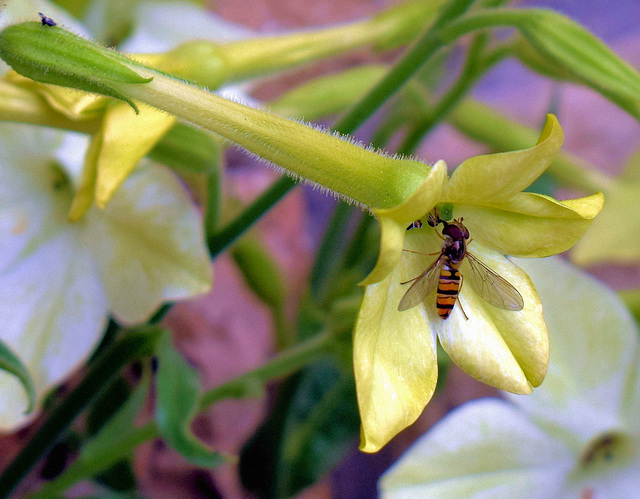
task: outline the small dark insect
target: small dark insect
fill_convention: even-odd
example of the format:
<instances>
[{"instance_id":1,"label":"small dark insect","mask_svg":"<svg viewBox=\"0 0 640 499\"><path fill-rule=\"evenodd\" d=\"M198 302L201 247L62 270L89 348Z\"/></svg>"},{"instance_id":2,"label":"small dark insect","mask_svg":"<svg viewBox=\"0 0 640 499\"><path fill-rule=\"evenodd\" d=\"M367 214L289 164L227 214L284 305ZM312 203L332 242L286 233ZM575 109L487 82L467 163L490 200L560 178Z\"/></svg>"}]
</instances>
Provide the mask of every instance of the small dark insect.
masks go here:
<instances>
[{"instance_id":1,"label":"small dark insect","mask_svg":"<svg viewBox=\"0 0 640 499\"><path fill-rule=\"evenodd\" d=\"M48 26L53 27L51 26L56 26L57 24L54 20L44 15L44 14L40 12L37 14L39 14L43 26Z\"/></svg>"},{"instance_id":2,"label":"small dark insect","mask_svg":"<svg viewBox=\"0 0 640 499\"><path fill-rule=\"evenodd\" d=\"M410 230L416 228L422 228L423 224L422 223L420 219L416 220L409 225L406 230Z\"/></svg>"}]
</instances>

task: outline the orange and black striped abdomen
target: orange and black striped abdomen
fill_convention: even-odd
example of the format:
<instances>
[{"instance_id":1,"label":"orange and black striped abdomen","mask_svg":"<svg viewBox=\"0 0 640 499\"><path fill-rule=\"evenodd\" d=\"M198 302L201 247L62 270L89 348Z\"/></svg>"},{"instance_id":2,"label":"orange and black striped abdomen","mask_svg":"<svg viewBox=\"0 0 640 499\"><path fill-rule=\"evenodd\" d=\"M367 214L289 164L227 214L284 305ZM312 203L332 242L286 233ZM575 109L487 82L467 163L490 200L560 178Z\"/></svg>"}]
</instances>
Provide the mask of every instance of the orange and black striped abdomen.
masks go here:
<instances>
[{"instance_id":1,"label":"orange and black striped abdomen","mask_svg":"<svg viewBox=\"0 0 640 499\"><path fill-rule=\"evenodd\" d=\"M442 267L437 290L437 310L440 317L446 320L449 316L454 306L460 290L460 275L458 268L461 262L454 264L451 262L445 262Z\"/></svg>"}]
</instances>

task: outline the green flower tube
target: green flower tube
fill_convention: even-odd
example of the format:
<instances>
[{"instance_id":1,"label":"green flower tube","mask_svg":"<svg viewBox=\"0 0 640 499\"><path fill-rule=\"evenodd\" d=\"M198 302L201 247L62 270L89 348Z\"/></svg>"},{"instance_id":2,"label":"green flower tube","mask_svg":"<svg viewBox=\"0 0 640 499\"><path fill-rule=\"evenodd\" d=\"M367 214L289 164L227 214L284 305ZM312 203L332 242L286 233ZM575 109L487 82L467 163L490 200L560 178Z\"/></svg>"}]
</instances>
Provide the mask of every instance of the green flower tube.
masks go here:
<instances>
[{"instance_id":1,"label":"green flower tube","mask_svg":"<svg viewBox=\"0 0 640 499\"><path fill-rule=\"evenodd\" d=\"M228 100L135 62L57 27L45 29L36 22L11 25L0 34L0 56L20 74L40 82L67 86L122 99L138 109L133 100L143 102L219 134L298 178L318 185L347 200L372 209L389 209L404 203L431 176L432 168L427 164L408 158L390 157L359 145L350 140L298 122L284 118Z\"/></svg>"}]
</instances>

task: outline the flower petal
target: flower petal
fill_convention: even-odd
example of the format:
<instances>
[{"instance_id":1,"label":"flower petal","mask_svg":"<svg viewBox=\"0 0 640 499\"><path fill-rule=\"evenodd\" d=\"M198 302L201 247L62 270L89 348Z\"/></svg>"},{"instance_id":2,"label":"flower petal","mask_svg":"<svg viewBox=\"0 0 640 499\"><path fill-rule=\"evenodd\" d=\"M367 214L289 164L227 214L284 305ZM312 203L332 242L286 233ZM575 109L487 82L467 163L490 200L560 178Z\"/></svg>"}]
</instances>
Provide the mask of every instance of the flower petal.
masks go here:
<instances>
[{"instance_id":1,"label":"flower petal","mask_svg":"<svg viewBox=\"0 0 640 499\"><path fill-rule=\"evenodd\" d=\"M438 334L443 348L458 365L469 374L486 383L499 388L517 393L531 393L531 385L538 386L544 379L549 359L548 339L541 304L531 280L520 268L502 255L474 240L469 246L469 252L518 290L524 301L524 308L519 311L504 310L493 305L478 295L473 286L473 270L465 259L460 270L463 278L459 299L448 319L444 320L437 314L435 289L421 306L427 311L430 329ZM405 247L410 251L403 254L401 263L398 267L399 280L406 281L418 276L437 258L434 254L443 244L432 229L413 230L407 234ZM495 292L495 288L486 288ZM462 308L468 317L462 313Z\"/></svg>"},{"instance_id":2,"label":"flower petal","mask_svg":"<svg viewBox=\"0 0 640 499\"><path fill-rule=\"evenodd\" d=\"M525 260L518 261L536 283L545 311L545 316L549 330L552 356L548 374L544 384L529 397L510 397L541 425L553 428L560 426L570 430L584 446L596 436L612 430L621 431L625 428L637 434L637 415L640 410L640 383L637 373L640 350L638 342L638 332L633 319L617 295L591 277L558 258L533 261Z\"/></svg>"},{"instance_id":3,"label":"flower petal","mask_svg":"<svg viewBox=\"0 0 640 499\"><path fill-rule=\"evenodd\" d=\"M2 322L1 338L26 365L34 381L39 403L47 390L66 376L87 358L99 340L107 315L107 303L88 249L81 242L82 227L69 224L65 217L71 198L71 188L63 174L50 159L62 136L59 132L12 124L0 127L0 315ZM19 384L8 374L0 374L0 428L11 429L26 422L24 414L25 395Z\"/></svg>"},{"instance_id":4,"label":"flower petal","mask_svg":"<svg viewBox=\"0 0 640 499\"><path fill-rule=\"evenodd\" d=\"M92 248L96 259L99 263L111 310L118 320L127 324L137 323L147 319L163 301L182 299L207 292L211 285L211 269L204 241L201 217L176 177L164 168L152 165L146 168L139 166L117 192L105 210L91 209L87 214L87 226L85 244Z\"/></svg>"},{"instance_id":5,"label":"flower petal","mask_svg":"<svg viewBox=\"0 0 640 499\"><path fill-rule=\"evenodd\" d=\"M398 284L392 284L396 272L377 284L367 286L356 324L354 340L354 367L359 407L362 425L361 451L374 452L380 449L393 437L416 420L432 396L437 382L437 365L435 336L428 329L426 314L420 306L399 313L398 304L405 290Z\"/></svg>"},{"instance_id":6,"label":"flower petal","mask_svg":"<svg viewBox=\"0 0 640 499\"><path fill-rule=\"evenodd\" d=\"M438 161L432 168L429 175L417 190L407 201L400 205L389 209L374 209L373 212L380 221L381 228L379 256L376 265L370 274L359 284L364 285L370 285L385 279L397 264L401 256L407 226L412 222L426 215L436 204L440 196L447 177L447 169L445 161Z\"/></svg>"},{"instance_id":7,"label":"flower petal","mask_svg":"<svg viewBox=\"0 0 640 499\"><path fill-rule=\"evenodd\" d=\"M489 200L499 200L508 199L526 188L545 171L558 152L564 140L564 134L555 116L547 114L547 120L537 144L529 149L474 157L465 161L454 171L449 182L445 200L452 202L474 203Z\"/></svg>"},{"instance_id":8,"label":"flower petal","mask_svg":"<svg viewBox=\"0 0 640 499\"><path fill-rule=\"evenodd\" d=\"M381 498L439 498L482 497L552 498L559 497L565 482L565 477L573 465L572 456L569 449L543 432L509 404L496 399L484 399L480 401L469 402L449 415L438 423L412 446L397 463L384 474L379 483Z\"/></svg>"},{"instance_id":9,"label":"flower petal","mask_svg":"<svg viewBox=\"0 0 640 499\"><path fill-rule=\"evenodd\" d=\"M18 262L0 276L0 315L3 319L2 338L27 366L36 387L38 407L49 388L61 381L86 360L100 340L107 318L107 303L90 256L79 244L79 239L72 229L42 241ZM0 376L0 429L9 430L25 424L28 419L23 413L26 402L24 390L11 376L4 373Z\"/></svg>"},{"instance_id":10,"label":"flower petal","mask_svg":"<svg viewBox=\"0 0 640 499\"><path fill-rule=\"evenodd\" d=\"M102 137L100 150L97 161L96 205L102 209L111 198L116 190L140 161L175 123L175 118L162 111L140 104L140 114L135 114L127 104L116 103L108 107L104 115L100 133Z\"/></svg>"},{"instance_id":11,"label":"flower petal","mask_svg":"<svg viewBox=\"0 0 640 499\"><path fill-rule=\"evenodd\" d=\"M508 255L523 257L545 257L565 251L575 244L589 227L593 219L603 206L604 198L601 193L579 199L560 202L548 197L531 193L519 193L510 200L493 204L478 205L456 204L454 210L455 217L464 216L464 222L473 238L483 242Z\"/></svg>"},{"instance_id":12,"label":"flower petal","mask_svg":"<svg viewBox=\"0 0 640 499\"><path fill-rule=\"evenodd\" d=\"M607 201L601 213L593 222L591 227L576 245L570 255L571 260L580 265L591 265L602 262L613 261L621 265L630 264L637 264L640 260L640 211L634 208L640 198L640 182L636 181L619 180L607 189Z\"/></svg>"},{"instance_id":13,"label":"flower petal","mask_svg":"<svg viewBox=\"0 0 640 499\"><path fill-rule=\"evenodd\" d=\"M49 85L45 85L26 78L12 71L7 74L6 79L10 82L16 85L27 89L42 96L53 110L67 118L74 120L82 120L98 118L102 113L110 99L99 95L91 94L64 87Z\"/></svg>"},{"instance_id":14,"label":"flower petal","mask_svg":"<svg viewBox=\"0 0 640 499\"><path fill-rule=\"evenodd\" d=\"M504 257L486 249L474 242L472 246L476 256L515 287L524 298L524 309L520 311L503 310L492 305L476 294L470 283L470 279L465 279L459 301L448 320L442 320L434 311L430 313L432 329L437 332L442 346L456 364L473 377L485 383L513 393L527 394L532 392L531 385L538 386L544 378L548 364L549 354L547 334L541 306L534 287L527 275L519 268ZM461 274L469 276L471 270L468 264L462 267ZM460 310L460 303L468 318Z\"/></svg>"}]
</instances>

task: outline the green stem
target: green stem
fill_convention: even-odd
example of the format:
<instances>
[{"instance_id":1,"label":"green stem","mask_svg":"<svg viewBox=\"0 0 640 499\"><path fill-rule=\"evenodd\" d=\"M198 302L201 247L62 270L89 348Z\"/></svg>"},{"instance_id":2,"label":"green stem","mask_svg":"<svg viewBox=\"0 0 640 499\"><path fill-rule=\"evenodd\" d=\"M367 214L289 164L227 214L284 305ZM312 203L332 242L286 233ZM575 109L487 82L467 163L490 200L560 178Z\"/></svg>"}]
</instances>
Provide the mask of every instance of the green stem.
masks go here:
<instances>
[{"instance_id":1,"label":"green stem","mask_svg":"<svg viewBox=\"0 0 640 499\"><path fill-rule=\"evenodd\" d=\"M268 381L285 376L313 362L330 351L333 346L334 337L327 333L322 333L275 356L266 364L250 372L245 373L203 394L200 405L200 411L204 411L211 405L223 399L244 397L248 394L255 393L265 385Z\"/></svg>"},{"instance_id":2,"label":"green stem","mask_svg":"<svg viewBox=\"0 0 640 499\"><path fill-rule=\"evenodd\" d=\"M482 51L486 44L486 34L480 34L474 38L472 43L463 69L458 79L441 98L431 111L426 113L425 117L418 121L408 133L398 150L398 154L409 154L415 150L425 135L431 131L451 111L483 74L491 68L500 59L494 58L482 58Z\"/></svg>"},{"instance_id":3,"label":"green stem","mask_svg":"<svg viewBox=\"0 0 640 499\"><path fill-rule=\"evenodd\" d=\"M418 71L421 66L439 49L444 45L440 32L442 26L464 13L464 11L470 7L474 0L459 0L452 2L449 6L426 32L389 71L384 78L369 91L362 100L355 104L340 122L340 127L337 127L338 131L348 134L353 132L362 123L397 90Z\"/></svg>"},{"instance_id":4,"label":"green stem","mask_svg":"<svg viewBox=\"0 0 640 499\"><path fill-rule=\"evenodd\" d=\"M21 451L6 468L0 477L0 498L7 497L35 464L45 454L79 414L100 395L111 379L119 373L122 368L134 359L142 357L151 353L153 344L158 336L151 331L132 331L106 350L102 356L94 362L81 382L51 413L49 417Z\"/></svg>"},{"instance_id":5,"label":"green stem","mask_svg":"<svg viewBox=\"0 0 640 499\"><path fill-rule=\"evenodd\" d=\"M324 235L316 256L310 279L310 291L315 301L321 304L326 299L328 290L327 282L331 280L330 277L336 269L336 262L344 242L344 236L347 229L347 224L353 211L351 206L345 203L339 203L336 206L325 230Z\"/></svg>"},{"instance_id":6,"label":"green stem","mask_svg":"<svg viewBox=\"0 0 640 499\"><path fill-rule=\"evenodd\" d=\"M28 496L28 499L45 499L62 496L63 492L76 483L80 481L94 476L107 469L120 460L129 457L139 445L145 442L159 437L160 436L157 426L154 421L134 430L116 449L110 448L107 452L95 456L90 460L76 461L67 468L64 473L52 481L45 484L42 489Z\"/></svg>"},{"instance_id":7,"label":"green stem","mask_svg":"<svg viewBox=\"0 0 640 499\"><path fill-rule=\"evenodd\" d=\"M460 18L443 27L440 33L443 43L447 44L452 42L463 36L475 31L504 26L515 29L521 26L529 18L526 16L534 14L536 9L491 9L484 11L480 11L471 15Z\"/></svg>"},{"instance_id":8,"label":"green stem","mask_svg":"<svg viewBox=\"0 0 640 499\"><path fill-rule=\"evenodd\" d=\"M285 176L277 180L253 202L244 209L242 213L226 226L208 239L208 245L211 256L214 259L223 251L245 232L264 214L291 190L296 184L294 180Z\"/></svg>"}]
</instances>

